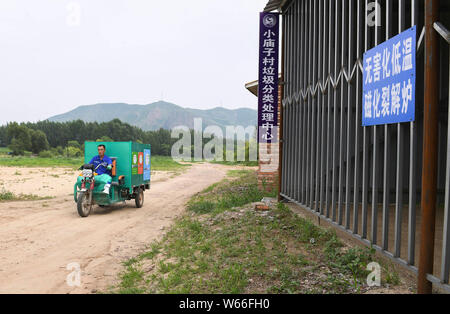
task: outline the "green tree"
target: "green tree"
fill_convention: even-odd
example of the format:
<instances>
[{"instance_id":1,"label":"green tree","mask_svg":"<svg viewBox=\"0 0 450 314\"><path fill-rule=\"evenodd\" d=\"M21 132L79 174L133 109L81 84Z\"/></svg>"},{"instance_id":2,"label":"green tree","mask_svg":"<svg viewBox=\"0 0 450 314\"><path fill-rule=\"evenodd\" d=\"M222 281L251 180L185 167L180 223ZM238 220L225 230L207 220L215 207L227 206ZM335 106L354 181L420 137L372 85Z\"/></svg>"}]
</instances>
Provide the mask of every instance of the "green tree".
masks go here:
<instances>
[{"instance_id":1,"label":"green tree","mask_svg":"<svg viewBox=\"0 0 450 314\"><path fill-rule=\"evenodd\" d=\"M25 150L23 144L18 139L14 138L13 138L10 143L9 148L12 152L13 155L24 155Z\"/></svg>"},{"instance_id":2,"label":"green tree","mask_svg":"<svg viewBox=\"0 0 450 314\"><path fill-rule=\"evenodd\" d=\"M9 142L8 143L7 127L5 126L0 126L0 145L1 147L5 147L8 146Z\"/></svg>"},{"instance_id":3,"label":"green tree","mask_svg":"<svg viewBox=\"0 0 450 314\"><path fill-rule=\"evenodd\" d=\"M31 151L32 145L30 131L27 127L14 122L7 126L7 134L10 139L10 143L9 147L14 155L23 155L25 151Z\"/></svg>"},{"instance_id":4,"label":"green tree","mask_svg":"<svg viewBox=\"0 0 450 314\"><path fill-rule=\"evenodd\" d=\"M32 130L31 128L30 132L31 140L31 151L35 154L39 154L41 151L48 150L49 146L49 144L46 136L45 133L40 130Z\"/></svg>"}]
</instances>

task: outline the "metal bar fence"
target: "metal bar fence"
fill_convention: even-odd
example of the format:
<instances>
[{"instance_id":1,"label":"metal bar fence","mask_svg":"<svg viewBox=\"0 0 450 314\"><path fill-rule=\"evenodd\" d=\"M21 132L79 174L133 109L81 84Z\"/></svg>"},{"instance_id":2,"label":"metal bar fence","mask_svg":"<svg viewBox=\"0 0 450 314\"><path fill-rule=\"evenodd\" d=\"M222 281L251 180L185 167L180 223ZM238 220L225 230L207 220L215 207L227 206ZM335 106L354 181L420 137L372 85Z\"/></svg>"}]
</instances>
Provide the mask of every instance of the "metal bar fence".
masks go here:
<instances>
[{"instance_id":1,"label":"metal bar fence","mask_svg":"<svg viewBox=\"0 0 450 314\"><path fill-rule=\"evenodd\" d=\"M416 209L420 192L417 188L417 182L421 179L419 170L422 154L418 147L422 134L423 98L423 59L423 24L424 0L291 0L283 11L283 28L285 35L284 97L282 101L284 118L283 131L283 158L281 196L288 200L294 202L383 253L391 259L417 273L417 226L420 221L420 213ZM418 32L416 122L381 126L362 127L362 60L364 52L414 25L417 25ZM447 150L442 165L446 175L444 191L443 222L440 275L427 274L430 281L449 291L450 257L450 126L447 124ZM436 23L435 28L450 44L449 33L442 24ZM375 11L375 26L368 12L379 7L382 12ZM450 105L446 103L448 113L450 121Z\"/></svg>"}]
</instances>

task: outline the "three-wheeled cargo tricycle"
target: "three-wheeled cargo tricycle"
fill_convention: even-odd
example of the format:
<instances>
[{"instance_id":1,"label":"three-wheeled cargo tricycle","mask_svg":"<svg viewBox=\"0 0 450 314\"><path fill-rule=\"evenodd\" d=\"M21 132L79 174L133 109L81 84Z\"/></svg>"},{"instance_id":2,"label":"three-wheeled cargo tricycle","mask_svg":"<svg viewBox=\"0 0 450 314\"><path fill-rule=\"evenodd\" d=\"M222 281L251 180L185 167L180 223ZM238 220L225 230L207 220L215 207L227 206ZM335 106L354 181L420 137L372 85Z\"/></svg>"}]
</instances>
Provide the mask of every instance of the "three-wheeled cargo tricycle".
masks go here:
<instances>
[{"instance_id":1,"label":"three-wheeled cargo tricycle","mask_svg":"<svg viewBox=\"0 0 450 314\"><path fill-rule=\"evenodd\" d=\"M144 201L144 191L150 189L151 169L151 146L148 144L143 144L132 142L85 142L85 154L84 158L85 164L78 170L82 171L74 187L74 199L77 204L77 211L81 217L88 217L95 204L103 207L128 200L134 199L137 208L142 208ZM96 182L96 177L101 178L97 174L93 164L90 164L91 159L99 154L97 150L99 145L104 145L106 149L105 155L111 159L112 163L110 181L108 184L109 189L105 191L103 182Z\"/></svg>"}]
</instances>

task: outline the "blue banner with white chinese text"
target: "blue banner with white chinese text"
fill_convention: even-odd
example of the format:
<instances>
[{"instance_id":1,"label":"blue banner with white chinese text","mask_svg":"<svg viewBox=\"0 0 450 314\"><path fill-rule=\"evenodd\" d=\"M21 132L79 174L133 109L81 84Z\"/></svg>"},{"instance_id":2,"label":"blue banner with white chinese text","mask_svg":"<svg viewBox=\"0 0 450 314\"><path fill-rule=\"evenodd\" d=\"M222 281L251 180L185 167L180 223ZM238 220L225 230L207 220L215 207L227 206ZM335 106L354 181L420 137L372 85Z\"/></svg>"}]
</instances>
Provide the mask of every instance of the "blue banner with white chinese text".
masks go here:
<instances>
[{"instance_id":1,"label":"blue banner with white chinese text","mask_svg":"<svg viewBox=\"0 0 450 314\"><path fill-rule=\"evenodd\" d=\"M414 121L415 117L415 98L416 76L416 25L402 33L375 47L364 54L363 63L363 86L362 125L367 126L398 123Z\"/></svg>"},{"instance_id":2,"label":"blue banner with white chinese text","mask_svg":"<svg viewBox=\"0 0 450 314\"><path fill-rule=\"evenodd\" d=\"M278 89L279 79L278 75L279 55L279 13L264 12L260 14L260 36L259 59L258 103L258 141L261 143L272 143L278 141L277 135L278 123Z\"/></svg>"}]
</instances>

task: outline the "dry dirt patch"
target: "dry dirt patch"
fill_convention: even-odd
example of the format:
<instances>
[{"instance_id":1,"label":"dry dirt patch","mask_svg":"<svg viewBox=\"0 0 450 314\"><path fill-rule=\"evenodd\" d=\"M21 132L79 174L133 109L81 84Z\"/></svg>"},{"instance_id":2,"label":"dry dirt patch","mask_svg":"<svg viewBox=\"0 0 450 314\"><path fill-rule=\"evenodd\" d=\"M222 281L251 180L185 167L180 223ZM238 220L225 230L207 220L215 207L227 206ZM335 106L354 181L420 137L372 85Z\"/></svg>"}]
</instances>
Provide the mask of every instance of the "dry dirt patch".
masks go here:
<instances>
[{"instance_id":1,"label":"dry dirt patch","mask_svg":"<svg viewBox=\"0 0 450 314\"><path fill-rule=\"evenodd\" d=\"M136 210L131 200L127 204L104 208L96 207L94 213L84 220L78 216L73 199L69 195L73 190L74 178L76 171L64 169L3 168L2 184L15 193L31 193L42 196L54 196L53 200L21 202L0 202L0 293L87 293L98 290L103 290L114 283L123 261L139 253L152 241L162 236L165 228L171 225L174 219L183 213L185 204L191 196L225 177L228 170L237 168L206 163L195 164L186 171L175 177L170 174L154 173L151 191L146 191L144 207ZM78 263L81 268L81 287L71 287L66 284L66 278L70 271L66 268L69 263ZM43 185L48 185L44 190Z\"/></svg>"},{"instance_id":2,"label":"dry dirt patch","mask_svg":"<svg viewBox=\"0 0 450 314\"><path fill-rule=\"evenodd\" d=\"M73 187L79 174L79 171L68 168L33 168L11 167L0 167L0 172L2 175L0 178L0 191L4 190L9 191L17 195L24 194L30 194L42 197L56 197L67 196L71 193L73 193ZM174 172L162 171L152 171L152 183L167 180L174 176Z\"/></svg>"}]
</instances>

